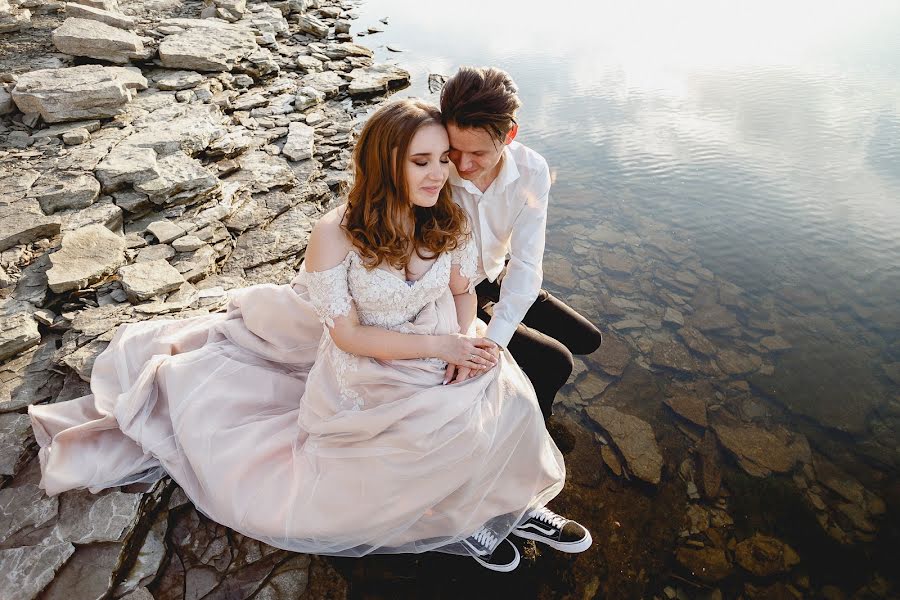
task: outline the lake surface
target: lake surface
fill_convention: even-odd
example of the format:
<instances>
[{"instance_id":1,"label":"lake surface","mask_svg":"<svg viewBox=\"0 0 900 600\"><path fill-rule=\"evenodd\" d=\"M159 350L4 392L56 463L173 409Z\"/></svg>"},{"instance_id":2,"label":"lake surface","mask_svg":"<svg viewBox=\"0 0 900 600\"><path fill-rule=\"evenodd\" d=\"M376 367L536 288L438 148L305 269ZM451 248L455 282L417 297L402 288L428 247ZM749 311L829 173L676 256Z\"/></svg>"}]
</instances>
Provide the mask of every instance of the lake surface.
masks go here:
<instances>
[{"instance_id":1,"label":"lake surface","mask_svg":"<svg viewBox=\"0 0 900 600\"><path fill-rule=\"evenodd\" d=\"M725 596L774 597L785 585L814 597L830 584L848 593L895 584L880 549L896 547L900 419L900 5L895 2L679 2L600 3L470 2L411 4L394 0L367 0L359 5L353 33L375 25L385 31L355 38L376 51L376 59L401 64L413 74L412 86L398 93L438 100L428 89L428 74L452 74L459 65L494 65L509 71L521 89L520 140L545 156L554 174L545 270L546 286L591 317L608 334L601 351L578 362L576 376L557 401L557 418L568 423L578 441L569 455L570 487L558 501L603 536L616 521L627 539L627 522L649 524L627 509L670 513L670 537L603 548L602 561L582 556L574 563L579 596L592 590L601 598L660 593L666 584L693 598L719 588ZM648 486L612 474L620 452L607 453L606 467L596 461L611 432L590 415L596 406L610 406L651 423L665 463L661 484ZM734 546L756 533L776 537L798 551L800 564L763 579L740 561ZM731 570L717 580L691 574L692 555L680 548L722 550ZM704 468L702 447L712 431L722 488L691 493ZM699 425L665 404L686 395L700 402L709 423ZM787 466L759 462L799 445ZM579 473L578 461L587 461L605 474ZM712 527L685 525L691 518L712 519ZM720 510L732 524L714 521Z\"/></svg>"}]
</instances>

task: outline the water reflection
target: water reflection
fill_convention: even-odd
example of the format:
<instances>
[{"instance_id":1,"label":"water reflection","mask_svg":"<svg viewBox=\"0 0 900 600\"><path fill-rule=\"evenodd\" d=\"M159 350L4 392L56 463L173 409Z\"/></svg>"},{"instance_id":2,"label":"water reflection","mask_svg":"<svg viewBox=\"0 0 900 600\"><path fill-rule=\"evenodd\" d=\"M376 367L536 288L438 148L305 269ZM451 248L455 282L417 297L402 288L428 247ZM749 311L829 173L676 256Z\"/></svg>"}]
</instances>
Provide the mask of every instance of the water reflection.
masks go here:
<instances>
[{"instance_id":1,"label":"water reflection","mask_svg":"<svg viewBox=\"0 0 900 600\"><path fill-rule=\"evenodd\" d=\"M508 3L464 2L418 11L394 0L365 0L356 31L389 15L388 31L364 43L396 43L410 51L399 56L380 48L377 58L402 63L414 76L410 95L425 96L428 72L452 73L459 64L493 64L511 71L523 95L521 139L545 155L556 175L547 246L547 284L608 331L602 350L580 362L576 376L560 397L561 418L574 424L578 444L568 460L574 472L564 503L589 520L600 538L623 542L577 562L579 590L616 598L658 594L670 571L699 585L684 592L719 587L726 597L769 598L793 591L816 598L830 585L883 598L894 583L881 550L896 545L900 432L900 103L900 4L884 1L867 3L864 11L851 2L774 2ZM650 423L665 461L662 482L653 489L641 487L606 415L597 415L596 407L611 408ZM780 547L755 535L775 536L799 552L800 565L749 565L737 547L758 551ZM632 508L671 516L641 548L629 538L649 522Z\"/></svg>"}]
</instances>

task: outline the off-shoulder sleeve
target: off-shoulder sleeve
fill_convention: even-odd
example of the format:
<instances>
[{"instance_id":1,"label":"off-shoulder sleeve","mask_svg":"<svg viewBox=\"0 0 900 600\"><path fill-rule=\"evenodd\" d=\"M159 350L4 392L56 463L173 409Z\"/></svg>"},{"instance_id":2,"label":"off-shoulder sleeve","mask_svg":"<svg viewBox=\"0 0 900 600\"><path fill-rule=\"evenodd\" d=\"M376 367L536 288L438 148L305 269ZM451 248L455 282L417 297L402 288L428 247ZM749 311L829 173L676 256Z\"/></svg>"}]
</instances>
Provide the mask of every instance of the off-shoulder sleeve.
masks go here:
<instances>
[{"instance_id":1,"label":"off-shoulder sleeve","mask_svg":"<svg viewBox=\"0 0 900 600\"><path fill-rule=\"evenodd\" d=\"M472 235L470 237L451 252L451 264L459 267L460 275L467 278L469 282L467 293L475 293L475 284L477 276L478 258L477 245Z\"/></svg>"},{"instance_id":2,"label":"off-shoulder sleeve","mask_svg":"<svg viewBox=\"0 0 900 600\"><path fill-rule=\"evenodd\" d=\"M330 269L313 272L304 272L304 278L311 302L321 321L330 328L334 328L334 318L349 315L352 304L348 283L348 272L350 260L349 254L341 263Z\"/></svg>"}]
</instances>

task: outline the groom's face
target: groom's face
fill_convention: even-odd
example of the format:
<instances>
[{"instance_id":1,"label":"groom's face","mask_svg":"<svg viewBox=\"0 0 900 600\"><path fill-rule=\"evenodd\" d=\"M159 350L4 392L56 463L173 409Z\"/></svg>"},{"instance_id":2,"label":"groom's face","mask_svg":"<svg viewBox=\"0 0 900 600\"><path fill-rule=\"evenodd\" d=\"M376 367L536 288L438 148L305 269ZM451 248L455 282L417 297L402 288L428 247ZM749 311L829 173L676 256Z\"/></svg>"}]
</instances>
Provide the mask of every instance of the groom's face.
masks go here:
<instances>
[{"instance_id":1,"label":"groom's face","mask_svg":"<svg viewBox=\"0 0 900 600\"><path fill-rule=\"evenodd\" d=\"M451 150L450 157L461 177L476 183L492 181L496 176L504 144L483 128L462 128L450 122L447 126Z\"/></svg>"}]
</instances>

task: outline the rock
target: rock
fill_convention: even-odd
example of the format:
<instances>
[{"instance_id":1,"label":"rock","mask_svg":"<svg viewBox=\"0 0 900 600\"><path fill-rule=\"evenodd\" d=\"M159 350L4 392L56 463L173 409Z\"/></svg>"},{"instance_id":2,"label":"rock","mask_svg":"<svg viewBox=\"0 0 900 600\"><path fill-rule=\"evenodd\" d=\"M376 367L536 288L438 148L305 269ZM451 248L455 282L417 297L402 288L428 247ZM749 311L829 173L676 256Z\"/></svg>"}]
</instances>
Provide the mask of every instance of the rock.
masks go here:
<instances>
[{"instance_id":1,"label":"rock","mask_svg":"<svg viewBox=\"0 0 900 600\"><path fill-rule=\"evenodd\" d=\"M680 547L676 552L676 560L698 578L707 583L715 583L728 577L732 572L733 568L724 550L708 547L700 548Z\"/></svg>"},{"instance_id":2,"label":"rock","mask_svg":"<svg viewBox=\"0 0 900 600\"><path fill-rule=\"evenodd\" d=\"M52 371L54 355L56 350L51 338L48 342L27 350L0 366L0 412L16 411L29 405L45 401L55 396L58 391L57 382Z\"/></svg>"},{"instance_id":3,"label":"rock","mask_svg":"<svg viewBox=\"0 0 900 600\"><path fill-rule=\"evenodd\" d=\"M351 96L385 93L390 90L404 87L408 85L410 80L409 72L397 66L388 64L377 64L370 67L353 69L349 75L351 81L348 90Z\"/></svg>"},{"instance_id":4,"label":"rock","mask_svg":"<svg viewBox=\"0 0 900 600\"><path fill-rule=\"evenodd\" d=\"M791 471L798 462L810 462L810 450L807 440L802 434L789 432L780 427L771 431L760 427L738 423L726 423L714 421L712 427L724 447L735 456L742 468L753 476L763 477L773 473L786 473Z\"/></svg>"},{"instance_id":5,"label":"rock","mask_svg":"<svg viewBox=\"0 0 900 600\"><path fill-rule=\"evenodd\" d=\"M75 0L77 3L111 12L120 12L120 8L118 4L117 0Z\"/></svg>"},{"instance_id":6,"label":"rock","mask_svg":"<svg viewBox=\"0 0 900 600\"><path fill-rule=\"evenodd\" d=\"M364 46L350 42L341 42L343 43L333 44L326 47L323 52L325 55L333 60L340 60L352 56L358 56L371 58L374 57L374 52L370 49Z\"/></svg>"},{"instance_id":7,"label":"rock","mask_svg":"<svg viewBox=\"0 0 900 600\"><path fill-rule=\"evenodd\" d=\"M286 142L282 150L283 154L293 161L305 160L311 158L314 153L314 145L315 129L303 123L295 122L291 122L289 126L289 130Z\"/></svg>"},{"instance_id":8,"label":"rock","mask_svg":"<svg viewBox=\"0 0 900 600\"><path fill-rule=\"evenodd\" d=\"M90 225L68 233L63 236L61 249L50 255L51 268L47 271L48 285L53 292L58 293L82 288L112 273L125 262L125 243L124 238L113 233L101 225Z\"/></svg>"},{"instance_id":9,"label":"rock","mask_svg":"<svg viewBox=\"0 0 900 600\"><path fill-rule=\"evenodd\" d=\"M146 89L147 81L138 70L120 67L101 67L97 65L85 65L74 67L31 71L20 76L12 92L13 100L23 113L39 113L46 122L51 123L96 118L114 117L125 111L126 104L132 100L134 89Z\"/></svg>"},{"instance_id":10,"label":"rock","mask_svg":"<svg viewBox=\"0 0 900 600\"><path fill-rule=\"evenodd\" d=\"M173 91L194 88L205 80L205 77L196 71L184 70L165 70L157 73L153 80L160 90L171 90Z\"/></svg>"},{"instance_id":11,"label":"rock","mask_svg":"<svg viewBox=\"0 0 900 600\"><path fill-rule=\"evenodd\" d=\"M167 19L164 24L182 27L184 31L165 37L160 44L158 52L162 65L168 68L202 71L230 71L242 60L259 50L254 33L246 27L207 19Z\"/></svg>"},{"instance_id":12,"label":"rock","mask_svg":"<svg viewBox=\"0 0 900 600\"><path fill-rule=\"evenodd\" d=\"M739 375L753 372L758 370L762 365L762 359L756 355L750 354L742 354L729 349L721 352L715 359L720 368L727 374L732 375Z\"/></svg>"},{"instance_id":13,"label":"rock","mask_svg":"<svg viewBox=\"0 0 900 600\"><path fill-rule=\"evenodd\" d=\"M78 145L87 142L90 138L90 133L87 129L81 128L77 128L62 134L63 142L67 145Z\"/></svg>"},{"instance_id":14,"label":"rock","mask_svg":"<svg viewBox=\"0 0 900 600\"><path fill-rule=\"evenodd\" d=\"M338 94L340 90L345 89L348 85L347 81L333 71L325 71L323 72L309 73L302 78L300 82L301 90L302 94L303 88L308 87L314 89L328 97L332 97Z\"/></svg>"},{"instance_id":15,"label":"rock","mask_svg":"<svg viewBox=\"0 0 900 600\"><path fill-rule=\"evenodd\" d=\"M8 114L14 110L15 110L15 104L13 103L11 94L9 93L3 85L0 85L0 116Z\"/></svg>"},{"instance_id":16,"label":"rock","mask_svg":"<svg viewBox=\"0 0 900 600\"><path fill-rule=\"evenodd\" d=\"M576 386L582 398L589 400L596 398L602 394L612 382L608 379L606 379L595 373L589 372Z\"/></svg>"},{"instance_id":17,"label":"rock","mask_svg":"<svg viewBox=\"0 0 900 600\"><path fill-rule=\"evenodd\" d=\"M0 252L19 244L27 244L43 238L52 237L60 232L61 224L58 218L45 216L37 200L29 199L6 204L0 203Z\"/></svg>"},{"instance_id":18,"label":"rock","mask_svg":"<svg viewBox=\"0 0 900 600\"><path fill-rule=\"evenodd\" d=\"M124 30L133 30L135 27L135 18L116 12L102 9L75 2L67 2L65 6L67 16L97 21Z\"/></svg>"},{"instance_id":19,"label":"rock","mask_svg":"<svg viewBox=\"0 0 900 600\"><path fill-rule=\"evenodd\" d=\"M160 260L167 260L174 257L176 252L173 246L166 244L155 244L141 248L135 258L135 262L144 262Z\"/></svg>"},{"instance_id":20,"label":"rock","mask_svg":"<svg viewBox=\"0 0 900 600\"><path fill-rule=\"evenodd\" d=\"M715 345L698 330L690 326L686 326L678 330L678 335L687 346L693 351L704 356L710 356L717 353L717 349Z\"/></svg>"},{"instance_id":21,"label":"rock","mask_svg":"<svg viewBox=\"0 0 900 600\"><path fill-rule=\"evenodd\" d=\"M594 406L585 409L586 414L609 434L616 447L622 455L630 471L639 478L653 484L658 484L660 480L663 461L651 426L646 422L636 417L628 415L608 406Z\"/></svg>"},{"instance_id":22,"label":"rock","mask_svg":"<svg viewBox=\"0 0 900 600\"><path fill-rule=\"evenodd\" d=\"M160 174L157 166L156 153L152 148L135 147L128 145L120 144L116 150L101 160L94 172L95 176L101 182L103 191L109 193L117 190L128 184L133 184L158 178Z\"/></svg>"},{"instance_id":23,"label":"rock","mask_svg":"<svg viewBox=\"0 0 900 600\"><path fill-rule=\"evenodd\" d=\"M298 92L294 98L294 108L299 111L305 110L310 107L323 102L326 98L326 94L310 86L304 86L298 90Z\"/></svg>"},{"instance_id":24,"label":"rock","mask_svg":"<svg viewBox=\"0 0 900 600\"><path fill-rule=\"evenodd\" d=\"M52 580L56 572L74 552L74 546L67 542L62 542L50 536L37 545L14 548L0 551L0 597L10 600L30 600L36 597Z\"/></svg>"},{"instance_id":25,"label":"rock","mask_svg":"<svg viewBox=\"0 0 900 600\"><path fill-rule=\"evenodd\" d=\"M740 324L734 314L724 307L719 305L713 305L700 308L687 319L687 324L703 332L724 330L739 326Z\"/></svg>"},{"instance_id":26,"label":"rock","mask_svg":"<svg viewBox=\"0 0 900 600\"><path fill-rule=\"evenodd\" d=\"M306 55L296 57L295 64L298 69L307 73L320 72L324 70L324 65L322 61L314 57Z\"/></svg>"},{"instance_id":27,"label":"rock","mask_svg":"<svg viewBox=\"0 0 900 600\"><path fill-rule=\"evenodd\" d=\"M632 351L630 346L620 337L612 333L604 332L602 338L602 343L600 348L590 356L589 360L600 367L604 372L614 376L621 376L627 366L631 362L632 356Z\"/></svg>"},{"instance_id":28,"label":"rock","mask_svg":"<svg viewBox=\"0 0 900 600\"><path fill-rule=\"evenodd\" d=\"M318 38L323 38L327 36L328 32L328 26L322 21L313 15L307 14L302 14L298 16L297 22L299 26L299 30L312 36Z\"/></svg>"},{"instance_id":29,"label":"rock","mask_svg":"<svg viewBox=\"0 0 900 600\"><path fill-rule=\"evenodd\" d=\"M44 213L48 215L60 210L85 208L94 203L100 192L100 183L92 175L85 173L75 173L60 171L50 171L37 180L29 192L28 197L35 198L39 203Z\"/></svg>"},{"instance_id":30,"label":"rock","mask_svg":"<svg viewBox=\"0 0 900 600\"><path fill-rule=\"evenodd\" d=\"M699 468L700 490L704 497L709 499L717 497L719 493L721 485L721 455L716 437L711 431L707 430L703 438L698 444L696 448L697 454L699 461Z\"/></svg>"},{"instance_id":31,"label":"rock","mask_svg":"<svg viewBox=\"0 0 900 600\"><path fill-rule=\"evenodd\" d=\"M161 244L166 244L186 234L184 228L180 225L174 222L165 220L161 220L150 223L147 227L147 231L154 235Z\"/></svg>"},{"instance_id":32,"label":"rock","mask_svg":"<svg viewBox=\"0 0 900 600\"><path fill-rule=\"evenodd\" d=\"M242 19L247 10L247 5L246 0L208 0L201 13L201 18L220 18L230 22L234 22Z\"/></svg>"},{"instance_id":33,"label":"rock","mask_svg":"<svg viewBox=\"0 0 900 600\"><path fill-rule=\"evenodd\" d=\"M60 516L58 531L63 540L76 544L85 544L100 542L122 541L123 537L134 525L139 513L141 494L127 493L117 491L101 494L93 494L86 490L73 490L62 497L59 510Z\"/></svg>"},{"instance_id":34,"label":"rock","mask_svg":"<svg viewBox=\"0 0 900 600\"><path fill-rule=\"evenodd\" d=\"M701 427L708 427L707 417L706 404L704 400L694 395L687 393L682 393L665 399L665 404L671 408L676 414Z\"/></svg>"},{"instance_id":35,"label":"rock","mask_svg":"<svg viewBox=\"0 0 900 600\"><path fill-rule=\"evenodd\" d=\"M637 264L628 256L618 252L614 252L606 250L600 250L599 257L600 266L606 271L613 274L622 275L631 275L637 268Z\"/></svg>"},{"instance_id":36,"label":"rock","mask_svg":"<svg viewBox=\"0 0 900 600\"><path fill-rule=\"evenodd\" d=\"M750 538L738 543L734 552L736 561L742 568L759 577L768 577L773 575L787 572L800 562L800 558L790 546L777 539L757 533Z\"/></svg>"},{"instance_id":37,"label":"rock","mask_svg":"<svg viewBox=\"0 0 900 600\"><path fill-rule=\"evenodd\" d=\"M53 43L59 51L76 56L83 56L126 65L131 59L145 57L143 42L136 34L98 21L73 17L69 17L52 34Z\"/></svg>"},{"instance_id":38,"label":"rock","mask_svg":"<svg viewBox=\"0 0 900 600\"><path fill-rule=\"evenodd\" d=\"M653 366L666 368L689 373L695 371L697 367L696 363L688 350L680 344L674 341L667 341L654 344L650 353L650 362Z\"/></svg>"},{"instance_id":39,"label":"rock","mask_svg":"<svg viewBox=\"0 0 900 600\"><path fill-rule=\"evenodd\" d=\"M766 349L772 352L778 352L790 349L792 346L789 342L782 337L777 335L763 337L760 341L760 344Z\"/></svg>"},{"instance_id":40,"label":"rock","mask_svg":"<svg viewBox=\"0 0 900 600\"><path fill-rule=\"evenodd\" d=\"M198 249L206 243L199 238L193 235L186 235L175 240L172 245L174 249L179 252L191 252Z\"/></svg>"},{"instance_id":41,"label":"rock","mask_svg":"<svg viewBox=\"0 0 900 600\"><path fill-rule=\"evenodd\" d=\"M297 183L297 178L285 159L277 156L271 156L261 151L252 151L241 155L239 159L240 171L226 180L230 183L245 183L252 193L265 192L277 187L294 187Z\"/></svg>"},{"instance_id":42,"label":"rock","mask_svg":"<svg viewBox=\"0 0 900 600\"><path fill-rule=\"evenodd\" d=\"M684 326L684 318L681 312L670 307L667 307L664 314L663 318L663 322L668 323L674 324L680 326Z\"/></svg>"},{"instance_id":43,"label":"rock","mask_svg":"<svg viewBox=\"0 0 900 600\"><path fill-rule=\"evenodd\" d=\"M26 440L31 434L30 418L27 414L9 413L0 414L0 476L9 476L14 475L21 459L28 451Z\"/></svg>"},{"instance_id":44,"label":"rock","mask_svg":"<svg viewBox=\"0 0 900 600\"><path fill-rule=\"evenodd\" d=\"M133 303L141 302L149 299L178 289L185 281L179 271L164 260L156 260L154 261L142 262L120 267L119 272L123 288L129 300Z\"/></svg>"},{"instance_id":45,"label":"rock","mask_svg":"<svg viewBox=\"0 0 900 600\"><path fill-rule=\"evenodd\" d=\"M621 477L623 473L623 469L619 460L615 453L610 446L604 444L601 448L601 457L604 462L617 477Z\"/></svg>"},{"instance_id":46,"label":"rock","mask_svg":"<svg viewBox=\"0 0 900 600\"><path fill-rule=\"evenodd\" d=\"M58 513L58 497L48 497L36 484L27 484L14 488L0 489L0 544L24 528L29 527L38 527L54 519Z\"/></svg>"},{"instance_id":47,"label":"rock","mask_svg":"<svg viewBox=\"0 0 900 600\"><path fill-rule=\"evenodd\" d=\"M0 33L5 33L17 31L31 27L31 12L27 9L17 9L6 10L0 11ZM9 6L7 2L5 6Z\"/></svg>"},{"instance_id":48,"label":"rock","mask_svg":"<svg viewBox=\"0 0 900 600\"><path fill-rule=\"evenodd\" d=\"M17 313L6 315L0 313L0 361L3 361L40 343L41 338L36 321L29 312L22 311Z\"/></svg>"},{"instance_id":49,"label":"rock","mask_svg":"<svg viewBox=\"0 0 900 600\"><path fill-rule=\"evenodd\" d=\"M172 205L199 201L213 194L219 190L219 182L217 177L205 169L199 160L190 157L183 152L178 152L157 159L155 171L160 175L153 179L138 182L134 184L135 191L146 194L151 202L158 204Z\"/></svg>"}]
</instances>

